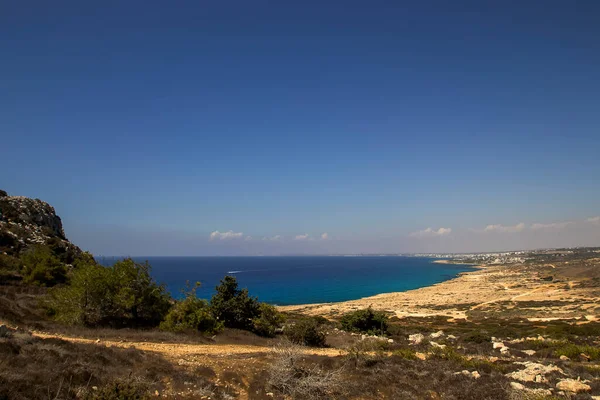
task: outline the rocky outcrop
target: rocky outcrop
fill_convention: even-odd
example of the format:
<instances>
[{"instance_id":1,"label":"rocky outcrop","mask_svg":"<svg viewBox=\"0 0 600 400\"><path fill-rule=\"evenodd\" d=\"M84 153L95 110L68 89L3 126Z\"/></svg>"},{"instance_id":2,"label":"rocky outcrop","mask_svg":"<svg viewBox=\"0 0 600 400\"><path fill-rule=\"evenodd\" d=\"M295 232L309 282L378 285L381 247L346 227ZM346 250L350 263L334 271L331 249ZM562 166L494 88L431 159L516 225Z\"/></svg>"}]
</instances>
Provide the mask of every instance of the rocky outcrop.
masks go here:
<instances>
[{"instance_id":1,"label":"rocky outcrop","mask_svg":"<svg viewBox=\"0 0 600 400\"><path fill-rule=\"evenodd\" d=\"M51 246L60 254L65 254L67 259L81 253L80 249L67 240L63 228L61 219L50 204L38 199L33 199L22 196L10 196L4 191L0 189L0 251L12 255L17 255L28 247L38 244Z\"/></svg>"}]
</instances>

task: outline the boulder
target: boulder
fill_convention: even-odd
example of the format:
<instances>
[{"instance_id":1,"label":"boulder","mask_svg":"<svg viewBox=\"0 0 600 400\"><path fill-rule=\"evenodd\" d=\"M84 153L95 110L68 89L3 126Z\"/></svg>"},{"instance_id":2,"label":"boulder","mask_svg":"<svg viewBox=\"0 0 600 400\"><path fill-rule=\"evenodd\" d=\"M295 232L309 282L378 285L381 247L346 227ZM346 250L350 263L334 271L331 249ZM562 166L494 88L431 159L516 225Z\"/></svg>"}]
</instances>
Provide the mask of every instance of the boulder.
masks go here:
<instances>
[{"instance_id":1,"label":"boulder","mask_svg":"<svg viewBox=\"0 0 600 400\"><path fill-rule=\"evenodd\" d=\"M525 388L525 386L520 383L516 382L511 382L510 385L512 389L517 390L524 390Z\"/></svg>"},{"instance_id":2,"label":"boulder","mask_svg":"<svg viewBox=\"0 0 600 400\"><path fill-rule=\"evenodd\" d=\"M430 337L435 339L438 338L442 337L444 334L444 332L440 330L440 331L433 333L430 334Z\"/></svg>"},{"instance_id":3,"label":"boulder","mask_svg":"<svg viewBox=\"0 0 600 400\"><path fill-rule=\"evenodd\" d=\"M560 381L556 384L556 388L563 391L568 392L575 393L591 391L591 386L578 380L570 379L565 379Z\"/></svg>"},{"instance_id":4,"label":"boulder","mask_svg":"<svg viewBox=\"0 0 600 400\"><path fill-rule=\"evenodd\" d=\"M435 342L430 342L430 345L435 348L445 349L446 347L447 346L443 344L439 344Z\"/></svg>"},{"instance_id":5,"label":"boulder","mask_svg":"<svg viewBox=\"0 0 600 400\"><path fill-rule=\"evenodd\" d=\"M413 344L417 345L420 344L424 339L424 335L419 333L418 334L414 334L410 335L409 336L408 338L412 345Z\"/></svg>"},{"instance_id":6,"label":"boulder","mask_svg":"<svg viewBox=\"0 0 600 400\"><path fill-rule=\"evenodd\" d=\"M529 356L532 356L536 354L536 351L534 350L523 350L522 352Z\"/></svg>"},{"instance_id":7,"label":"boulder","mask_svg":"<svg viewBox=\"0 0 600 400\"><path fill-rule=\"evenodd\" d=\"M560 358L560 360L564 361L568 361L571 359L565 355L561 355Z\"/></svg>"},{"instance_id":8,"label":"boulder","mask_svg":"<svg viewBox=\"0 0 600 400\"><path fill-rule=\"evenodd\" d=\"M492 343L493 349L500 349L504 347L505 347L504 343L502 342L494 342Z\"/></svg>"},{"instance_id":9,"label":"boulder","mask_svg":"<svg viewBox=\"0 0 600 400\"><path fill-rule=\"evenodd\" d=\"M541 381L542 382L546 382L545 375L553 372L557 372L561 374L565 374L562 369L552 364L548 365L544 365L539 363L532 362L526 361L528 362L516 362L515 364L524 366L526 368L506 374L507 377L516 380L524 382L535 382L536 378ZM540 378L537 377L539 374Z\"/></svg>"}]
</instances>

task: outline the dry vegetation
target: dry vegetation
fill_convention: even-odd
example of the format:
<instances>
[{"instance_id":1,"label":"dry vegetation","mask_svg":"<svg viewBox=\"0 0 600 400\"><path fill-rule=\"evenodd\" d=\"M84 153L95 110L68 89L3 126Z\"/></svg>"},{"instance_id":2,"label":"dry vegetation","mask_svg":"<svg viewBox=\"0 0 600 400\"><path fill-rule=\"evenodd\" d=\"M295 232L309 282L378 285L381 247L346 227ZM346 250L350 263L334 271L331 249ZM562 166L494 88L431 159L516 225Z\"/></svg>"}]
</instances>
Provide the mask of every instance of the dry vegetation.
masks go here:
<instances>
[{"instance_id":1,"label":"dry vegetation","mask_svg":"<svg viewBox=\"0 0 600 400\"><path fill-rule=\"evenodd\" d=\"M579 317L556 320L530 320L530 312L560 309L578 304L577 297L538 299L525 298L495 302L482 307L466 303L467 319L456 319L441 315L402 317L364 312L342 318L308 317L301 313L285 313L284 333L271 337L260 337L250 331L228 328L214 336L191 331L166 332L155 329L113 329L64 325L47 318L38 304L47 290L12 281L0 286L0 320L12 327L0 339L0 399L129 399L144 398L235 399L416 399L592 399L600 394L600 322ZM599 266L597 258L590 256L548 260L542 254L538 260L518 267L553 284L585 288L590 293L598 289ZM304 344L306 336L319 339L314 343L325 347L309 347L291 343L288 338ZM597 316L598 310L591 308L586 313Z\"/></svg>"}]
</instances>

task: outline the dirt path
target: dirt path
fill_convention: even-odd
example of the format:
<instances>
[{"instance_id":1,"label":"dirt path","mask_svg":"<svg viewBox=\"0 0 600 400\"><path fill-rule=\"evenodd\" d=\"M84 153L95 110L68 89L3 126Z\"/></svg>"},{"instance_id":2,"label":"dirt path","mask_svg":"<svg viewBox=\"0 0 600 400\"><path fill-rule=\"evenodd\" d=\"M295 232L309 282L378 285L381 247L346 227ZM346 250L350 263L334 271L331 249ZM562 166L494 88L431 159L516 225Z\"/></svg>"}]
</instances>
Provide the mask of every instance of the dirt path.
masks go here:
<instances>
[{"instance_id":1,"label":"dirt path","mask_svg":"<svg viewBox=\"0 0 600 400\"><path fill-rule=\"evenodd\" d=\"M120 341L93 339L73 337L35 332L32 332L33 335L42 338L56 338L71 342L78 343L94 344L107 347L114 346L124 348L129 348L133 347L140 350L158 353L171 360L179 360L188 356L224 357L237 355L254 356L272 352L273 348L266 346L239 345L225 344L183 344L167 343L145 342ZM305 354L331 356L337 356L341 354L340 349L322 348L313 348L308 347L301 349Z\"/></svg>"}]
</instances>

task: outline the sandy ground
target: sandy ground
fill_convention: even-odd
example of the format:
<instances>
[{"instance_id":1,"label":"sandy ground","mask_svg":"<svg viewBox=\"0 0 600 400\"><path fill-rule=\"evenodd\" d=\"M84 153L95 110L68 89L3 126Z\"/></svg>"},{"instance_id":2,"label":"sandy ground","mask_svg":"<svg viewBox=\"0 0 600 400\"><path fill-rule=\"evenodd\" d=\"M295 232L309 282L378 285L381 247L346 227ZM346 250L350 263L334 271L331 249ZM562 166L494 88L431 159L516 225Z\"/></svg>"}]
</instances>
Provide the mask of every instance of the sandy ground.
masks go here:
<instances>
[{"instance_id":1,"label":"sandy ground","mask_svg":"<svg viewBox=\"0 0 600 400\"><path fill-rule=\"evenodd\" d=\"M109 347L113 346L123 348L135 348L139 350L154 352L159 353L171 360L181 365L186 363L185 358L192 356L195 362L204 361L203 365L209 364L218 357L246 356L243 358L250 358L264 355L273 351L273 346L262 346L231 344L192 344L170 343L144 342L138 342L121 340L117 341L113 340L93 339L54 334L43 333L33 331L32 335L42 338L57 338L76 343L94 344ZM341 354L339 349L329 348L320 348L302 347L302 351L308 355L337 356Z\"/></svg>"},{"instance_id":2,"label":"sandy ground","mask_svg":"<svg viewBox=\"0 0 600 400\"><path fill-rule=\"evenodd\" d=\"M512 315L537 320L569 319L596 320L600 312L600 301L598 288L579 287L578 281L564 280L549 282L542 279L544 274L539 269L526 266L478 266L477 270L463 273L457 278L431 286L404 292L388 293L346 302L290 306L278 307L283 311L290 311L313 315L319 315L332 317L346 312L371 306L375 309L385 310L399 317L410 317L446 316L450 319L467 319L479 312L492 313L496 312L504 317Z\"/></svg>"}]
</instances>

